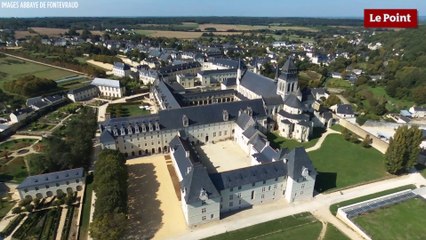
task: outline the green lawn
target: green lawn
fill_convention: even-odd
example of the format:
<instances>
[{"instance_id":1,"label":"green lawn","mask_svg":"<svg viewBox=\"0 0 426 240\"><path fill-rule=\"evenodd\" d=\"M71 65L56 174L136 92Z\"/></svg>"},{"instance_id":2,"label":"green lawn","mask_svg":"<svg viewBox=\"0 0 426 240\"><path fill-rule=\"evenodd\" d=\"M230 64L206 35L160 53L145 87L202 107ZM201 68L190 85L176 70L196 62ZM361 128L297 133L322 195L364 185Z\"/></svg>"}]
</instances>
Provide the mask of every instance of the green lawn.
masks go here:
<instances>
[{"instance_id":1,"label":"green lawn","mask_svg":"<svg viewBox=\"0 0 426 240\"><path fill-rule=\"evenodd\" d=\"M343 88L348 89L352 87L350 82L346 80L342 79L332 78L328 78L326 81L326 87L329 88Z\"/></svg>"},{"instance_id":2,"label":"green lawn","mask_svg":"<svg viewBox=\"0 0 426 240\"><path fill-rule=\"evenodd\" d=\"M340 126L342 125L336 124L334 125L330 128L336 131L341 132L342 132L344 128L345 127Z\"/></svg>"},{"instance_id":3,"label":"green lawn","mask_svg":"<svg viewBox=\"0 0 426 240\"><path fill-rule=\"evenodd\" d=\"M313 163L319 174L316 180L316 187L317 191L322 192L332 189L342 188L382 178L389 175L385 172L384 155L373 148L364 148L359 144L355 144L344 140L343 136L339 134L332 134L327 137L319 150L313 151L308 153Z\"/></svg>"},{"instance_id":4,"label":"green lawn","mask_svg":"<svg viewBox=\"0 0 426 240\"><path fill-rule=\"evenodd\" d=\"M0 153L5 150L12 151L14 151L20 149L25 148L33 144L36 140L32 139L18 139L14 140L11 140L0 144Z\"/></svg>"},{"instance_id":5,"label":"green lawn","mask_svg":"<svg viewBox=\"0 0 426 240\"><path fill-rule=\"evenodd\" d=\"M353 221L363 228L368 235L372 237L372 239L396 240L415 239L426 239L426 232L424 229L424 222L425 224L424 216L426 216L426 200L419 198L414 198L382 209L378 209L372 212L356 217Z\"/></svg>"},{"instance_id":6,"label":"green lawn","mask_svg":"<svg viewBox=\"0 0 426 240\"><path fill-rule=\"evenodd\" d=\"M90 217L91 203L93 188L93 177L94 176L90 175L86 178L86 186L82 213L81 218L81 225L79 235L79 239L86 240L88 236L89 224Z\"/></svg>"},{"instance_id":7,"label":"green lawn","mask_svg":"<svg viewBox=\"0 0 426 240\"><path fill-rule=\"evenodd\" d=\"M352 199L346 201L331 205L330 208L330 212L334 215L338 214L337 213L338 208L342 207L368 200L387 195L405 190L410 189L414 189L417 187L414 185L407 185L391 189L376 193Z\"/></svg>"},{"instance_id":8,"label":"green lawn","mask_svg":"<svg viewBox=\"0 0 426 240\"><path fill-rule=\"evenodd\" d=\"M12 181L16 183L19 183L23 181L28 175L28 174L25 163L23 157L17 157L12 160L6 165L2 165L0 168L0 181Z\"/></svg>"},{"instance_id":9,"label":"green lawn","mask_svg":"<svg viewBox=\"0 0 426 240\"><path fill-rule=\"evenodd\" d=\"M238 230L229 232L205 239L212 240L232 240L255 239L269 240L270 239L297 239L310 240L308 239L317 240L323 225L313 216L309 213L303 213L279 219L259 224Z\"/></svg>"},{"instance_id":10,"label":"green lawn","mask_svg":"<svg viewBox=\"0 0 426 240\"><path fill-rule=\"evenodd\" d=\"M408 108L414 105L414 102L406 100L396 99L389 96L386 92L385 88L383 87L371 87L371 85L368 89L373 95L379 98L381 97L385 97L387 100L388 101L387 106L388 109L393 109L398 108L396 109Z\"/></svg>"},{"instance_id":11,"label":"green lawn","mask_svg":"<svg viewBox=\"0 0 426 240\"><path fill-rule=\"evenodd\" d=\"M5 200L1 199L0 202L1 200L0 207L0 220L9 212L16 203L17 202L12 202L8 200Z\"/></svg>"},{"instance_id":12,"label":"green lawn","mask_svg":"<svg viewBox=\"0 0 426 240\"><path fill-rule=\"evenodd\" d=\"M314 128L312 139L310 141L302 143L292 139L288 139L280 136L278 133L274 132L272 134L270 131L267 135L268 140L271 142L271 146L275 148L284 148L293 149L297 147L302 147L309 148L315 145L321 136L325 129L321 128Z\"/></svg>"},{"instance_id":13,"label":"green lawn","mask_svg":"<svg viewBox=\"0 0 426 240\"><path fill-rule=\"evenodd\" d=\"M29 75L34 75L38 77L47 78L52 80L56 80L64 78L68 76L75 75L75 73L70 72L63 70L61 70L46 66L34 63L24 61L20 60L10 57L0 58L0 87L2 87L4 82L16 80L17 78Z\"/></svg>"},{"instance_id":14,"label":"green lawn","mask_svg":"<svg viewBox=\"0 0 426 240\"><path fill-rule=\"evenodd\" d=\"M341 232L333 225L329 223L327 224L326 233L323 239L324 240L348 240L351 238L349 238Z\"/></svg>"},{"instance_id":15,"label":"green lawn","mask_svg":"<svg viewBox=\"0 0 426 240\"><path fill-rule=\"evenodd\" d=\"M143 104L139 103L119 103L117 104L110 104L107 109L107 113L111 113L111 117L113 118L118 117L125 117L134 116L149 115L150 111L145 110L138 108Z\"/></svg>"}]
</instances>

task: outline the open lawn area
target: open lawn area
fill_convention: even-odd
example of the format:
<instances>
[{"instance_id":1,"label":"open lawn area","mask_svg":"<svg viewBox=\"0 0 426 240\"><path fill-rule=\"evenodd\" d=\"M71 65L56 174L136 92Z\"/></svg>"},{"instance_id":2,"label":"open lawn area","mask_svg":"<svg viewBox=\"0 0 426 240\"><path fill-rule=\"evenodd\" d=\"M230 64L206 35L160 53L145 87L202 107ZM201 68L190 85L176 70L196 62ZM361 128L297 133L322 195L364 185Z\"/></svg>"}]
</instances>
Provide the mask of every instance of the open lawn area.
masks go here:
<instances>
[{"instance_id":1,"label":"open lawn area","mask_svg":"<svg viewBox=\"0 0 426 240\"><path fill-rule=\"evenodd\" d=\"M271 142L271 146L275 148L284 148L293 149L297 147L305 147L306 149L311 147L315 145L321 136L325 129L321 128L314 128L314 132L311 140L307 142L299 142L295 140L282 137L277 133L276 132L268 133L267 136L268 140Z\"/></svg>"},{"instance_id":2,"label":"open lawn area","mask_svg":"<svg viewBox=\"0 0 426 240\"><path fill-rule=\"evenodd\" d=\"M403 186L396 188L390 189L385 191L379 192L372 194L352 199L342 202L334 204L330 206L330 212L334 215L338 214L337 213L338 208L342 207L361 202L376 198L394 193L409 189L414 189L417 187L414 185L405 185L407 186Z\"/></svg>"},{"instance_id":3,"label":"open lawn area","mask_svg":"<svg viewBox=\"0 0 426 240\"><path fill-rule=\"evenodd\" d=\"M426 239L426 232L424 229L424 216L426 216L426 200L419 198L415 198L391 206L368 213L362 215L352 220L363 228L368 235L372 237L372 239L395 240L418 239Z\"/></svg>"},{"instance_id":4,"label":"open lawn area","mask_svg":"<svg viewBox=\"0 0 426 240\"><path fill-rule=\"evenodd\" d=\"M27 169L25 164L24 157L17 157L5 164L0 167L0 181L11 181L15 183L19 183L23 181L28 175Z\"/></svg>"},{"instance_id":5,"label":"open lawn area","mask_svg":"<svg viewBox=\"0 0 426 240\"><path fill-rule=\"evenodd\" d=\"M368 90L376 97L380 99L382 97L386 98L388 102L387 103L386 107L389 109L396 109L394 108L401 109L405 108L407 109L413 106L414 104L414 102L406 100L396 99L389 96L384 88L385 87L369 87Z\"/></svg>"},{"instance_id":6,"label":"open lawn area","mask_svg":"<svg viewBox=\"0 0 426 240\"><path fill-rule=\"evenodd\" d=\"M75 73L70 72L34 63L28 62L10 57L2 57L0 60L0 87L3 87L4 82L16 80L17 78L29 75L34 75L38 77L45 78L53 80L57 80L62 79L69 76L75 75Z\"/></svg>"},{"instance_id":7,"label":"open lawn area","mask_svg":"<svg viewBox=\"0 0 426 240\"><path fill-rule=\"evenodd\" d=\"M364 148L359 144L355 144L344 140L343 136L339 134L330 134L325 140L319 150L313 151L308 153L315 167L319 173L316 180L316 191L323 192L333 189L337 189L346 187L383 178L390 175L385 172L384 155L373 148Z\"/></svg>"},{"instance_id":8,"label":"open lawn area","mask_svg":"<svg viewBox=\"0 0 426 240\"><path fill-rule=\"evenodd\" d=\"M112 118L121 117L137 116L146 115L150 114L150 111L138 108L144 104L140 103L119 103L117 104L110 104L107 109L107 113L110 113Z\"/></svg>"},{"instance_id":9,"label":"open lawn area","mask_svg":"<svg viewBox=\"0 0 426 240\"><path fill-rule=\"evenodd\" d=\"M0 153L7 150L8 151L13 151L28 147L34 143L35 143L36 140L32 139L14 139L16 140L12 140L4 142L0 144Z\"/></svg>"},{"instance_id":10,"label":"open lawn area","mask_svg":"<svg viewBox=\"0 0 426 240\"><path fill-rule=\"evenodd\" d=\"M324 240L348 240L351 238L349 238L341 232L333 225L329 223L328 222L325 235L323 239Z\"/></svg>"},{"instance_id":11,"label":"open lawn area","mask_svg":"<svg viewBox=\"0 0 426 240\"><path fill-rule=\"evenodd\" d=\"M79 234L79 239L85 240L88 239L89 224L90 218L91 204L93 188L93 175L89 175L86 179L86 185L84 198L82 214L81 215L81 224Z\"/></svg>"},{"instance_id":12,"label":"open lawn area","mask_svg":"<svg viewBox=\"0 0 426 240\"><path fill-rule=\"evenodd\" d=\"M350 82L346 80L342 79L332 78L328 78L326 81L326 87L329 88L339 88L348 89L352 87Z\"/></svg>"},{"instance_id":13,"label":"open lawn area","mask_svg":"<svg viewBox=\"0 0 426 240\"><path fill-rule=\"evenodd\" d=\"M323 225L313 216L309 213L303 213L279 219L259 224L238 230L229 232L205 239L212 240L234 240L257 239L267 240L270 239L297 239L310 240L308 239L317 240Z\"/></svg>"}]
</instances>

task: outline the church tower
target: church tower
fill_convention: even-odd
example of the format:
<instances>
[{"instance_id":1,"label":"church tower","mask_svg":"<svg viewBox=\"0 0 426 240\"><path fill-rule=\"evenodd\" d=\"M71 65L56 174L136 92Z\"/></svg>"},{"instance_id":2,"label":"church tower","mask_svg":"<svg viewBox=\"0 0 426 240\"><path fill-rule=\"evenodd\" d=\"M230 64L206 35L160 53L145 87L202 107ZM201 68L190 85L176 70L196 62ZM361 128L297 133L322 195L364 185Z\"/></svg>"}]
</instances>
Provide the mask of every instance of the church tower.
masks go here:
<instances>
[{"instance_id":1,"label":"church tower","mask_svg":"<svg viewBox=\"0 0 426 240\"><path fill-rule=\"evenodd\" d=\"M298 71L291 57L289 57L283 66L281 72L280 76L278 78L277 91L277 95L280 95L283 99L287 96L292 93L297 93L299 89L298 84Z\"/></svg>"}]
</instances>

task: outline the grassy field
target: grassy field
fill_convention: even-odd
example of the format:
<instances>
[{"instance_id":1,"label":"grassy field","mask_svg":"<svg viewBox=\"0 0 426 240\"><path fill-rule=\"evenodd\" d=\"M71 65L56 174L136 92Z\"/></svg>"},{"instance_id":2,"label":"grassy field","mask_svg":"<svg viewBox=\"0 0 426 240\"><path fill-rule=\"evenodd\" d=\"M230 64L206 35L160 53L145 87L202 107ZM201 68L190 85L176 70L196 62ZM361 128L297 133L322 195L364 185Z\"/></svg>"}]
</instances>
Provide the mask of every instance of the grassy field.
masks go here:
<instances>
[{"instance_id":1,"label":"grassy field","mask_svg":"<svg viewBox=\"0 0 426 240\"><path fill-rule=\"evenodd\" d=\"M0 153L3 151L7 150L9 151L13 151L28 147L28 146L32 145L35 141L34 139L17 139L15 140L11 140L0 144Z\"/></svg>"},{"instance_id":2,"label":"grassy field","mask_svg":"<svg viewBox=\"0 0 426 240\"><path fill-rule=\"evenodd\" d=\"M1 199L0 202L1 200L0 207L0 220L9 212L16 203L17 202L12 202L8 200L5 200Z\"/></svg>"},{"instance_id":3,"label":"grassy field","mask_svg":"<svg viewBox=\"0 0 426 240\"><path fill-rule=\"evenodd\" d=\"M385 87L369 87L368 90L375 96L379 98L383 97L387 99L388 103L387 104L387 108L389 109L393 109L395 108L400 109L405 108L407 109L414 105L414 102L406 100L396 99L389 96L386 92L384 88Z\"/></svg>"},{"instance_id":4,"label":"grassy field","mask_svg":"<svg viewBox=\"0 0 426 240\"><path fill-rule=\"evenodd\" d=\"M198 28L202 31L204 31L208 28L214 28L218 31L227 31L231 30L240 31L249 31L266 29L273 30L294 30L303 31L316 32L319 30L314 28L308 27L297 26L277 25L246 25L224 24L212 24L206 23L208 24L200 24Z\"/></svg>"},{"instance_id":5,"label":"grassy field","mask_svg":"<svg viewBox=\"0 0 426 240\"><path fill-rule=\"evenodd\" d=\"M12 81L24 76L33 75L38 77L45 78L53 80L57 80L62 79L66 77L75 75L75 73L57 69L42 65L15 59L11 57L0 58L0 88L2 88L3 84L8 81Z\"/></svg>"},{"instance_id":6,"label":"grassy field","mask_svg":"<svg viewBox=\"0 0 426 240\"><path fill-rule=\"evenodd\" d=\"M196 39L201 37L203 33L203 32L180 31L176 31L156 30L151 30L139 29L134 31L137 33L145 36L156 37L174 38L181 39ZM233 35L237 35L242 33L240 32L212 32L213 34L221 36Z\"/></svg>"},{"instance_id":7,"label":"grassy field","mask_svg":"<svg viewBox=\"0 0 426 240\"><path fill-rule=\"evenodd\" d=\"M369 236L370 235L373 239L397 240L414 239L426 239L426 232L424 229L424 216L426 216L426 201L420 198L416 198L407 201L368 213L355 218L353 221L363 228Z\"/></svg>"},{"instance_id":8,"label":"grassy field","mask_svg":"<svg viewBox=\"0 0 426 240\"><path fill-rule=\"evenodd\" d=\"M83 208L81 218L81 225L79 235L79 239L86 240L88 236L89 224L90 217L91 203L93 188L93 177L94 176L90 175L86 178L86 184L85 195L83 204Z\"/></svg>"},{"instance_id":9,"label":"grassy field","mask_svg":"<svg viewBox=\"0 0 426 240\"><path fill-rule=\"evenodd\" d=\"M346 201L331 205L330 208L330 212L334 215L338 214L337 213L338 208L342 207L368 200L387 195L405 190L410 189L414 189L417 187L414 185L405 185L407 186L403 186L372 194L352 199Z\"/></svg>"},{"instance_id":10,"label":"grassy field","mask_svg":"<svg viewBox=\"0 0 426 240\"><path fill-rule=\"evenodd\" d=\"M107 109L107 113L110 113L112 118L118 117L122 117L137 116L146 115L150 114L150 111L140 109L139 106L143 105L140 103L120 103L118 104L110 104Z\"/></svg>"},{"instance_id":11,"label":"grassy field","mask_svg":"<svg viewBox=\"0 0 426 240\"><path fill-rule=\"evenodd\" d=\"M349 81L342 79L332 78L328 78L326 81L326 87L329 88L341 88L348 89L352 87L351 83Z\"/></svg>"},{"instance_id":12,"label":"grassy field","mask_svg":"<svg viewBox=\"0 0 426 240\"><path fill-rule=\"evenodd\" d=\"M11 181L17 183L19 183L23 181L28 175L28 174L24 159L23 157L17 157L12 160L6 165L2 165L0 168L0 181Z\"/></svg>"},{"instance_id":13,"label":"grassy field","mask_svg":"<svg viewBox=\"0 0 426 240\"><path fill-rule=\"evenodd\" d=\"M275 148L284 148L293 149L297 147L302 147L309 148L315 145L321 136L322 132L323 134L323 129L321 128L314 128L314 131L313 136L311 140L307 142L299 142L295 140L282 137L277 133L268 133L267 136L268 140L271 142L271 146Z\"/></svg>"},{"instance_id":14,"label":"grassy field","mask_svg":"<svg viewBox=\"0 0 426 240\"><path fill-rule=\"evenodd\" d=\"M337 229L336 227L329 223L330 224L327 224L326 232L324 237L323 240L347 240L351 239L349 238Z\"/></svg>"},{"instance_id":15,"label":"grassy field","mask_svg":"<svg viewBox=\"0 0 426 240\"><path fill-rule=\"evenodd\" d=\"M232 240L255 239L269 240L270 239L297 239L310 240L308 239L317 240L323 225L314 217L309 213L304 213L295 215L259 224L253 226L230 232L229 232L205 239L212 240Z\"/></svg>"},{"instance_id":16,"label":"grassy field","mask_svg":"<svg viewBox=\"0 0 426 240\"><path fill-rule=\"evenodd\" d=\"M301 71L299 74L299 79L303 81L310 82L319 82L321 79L321 74L318 73L314 71Z\"/></svg>"},{"instance_id":17,"label":"grassy field","mask_svg":"<svg viewBox=\"0 0 426 240\"><path fill-rule=\"evenodd\" d=\"M334 189L338 189L386 177L388 175L385 170L384 155L372 148L364 148L359 144L355 144L344 140L343 136L338 134L332 134L327 137L319 150L309 152L309 155L313 162L313 163L319 174L316 181L316 187L317 191L322 192Z\"/></svg>"}]
</instances>

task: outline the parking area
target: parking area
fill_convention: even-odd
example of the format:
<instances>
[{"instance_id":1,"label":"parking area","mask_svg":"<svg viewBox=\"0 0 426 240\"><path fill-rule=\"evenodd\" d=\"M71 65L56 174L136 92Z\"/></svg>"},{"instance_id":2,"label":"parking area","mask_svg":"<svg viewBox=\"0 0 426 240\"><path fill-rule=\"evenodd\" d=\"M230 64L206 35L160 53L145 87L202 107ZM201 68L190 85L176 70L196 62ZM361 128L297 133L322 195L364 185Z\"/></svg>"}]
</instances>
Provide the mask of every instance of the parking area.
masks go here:
<instances>
[{"instance_id":1,"label":"parking area","mask_svg":"<svg viewBox=\"0 0 426 240\"><path fill-rule=\"evenodd\" d=\"M201 160L206 167L209 173L229 171L232 170L251 166L250 157L242 150L238 144L231 140L226 141L218 142L214 144L207 144L200 147L203 153L200 154Z\"/></svg>"},{"instance_id":2,"label":"parking area","mask_svg":"<svg viewBox=\"0 0 426 240\"><path fill-rule=\"evenodd\" d=\"M179 201L174 188L173 183L168 170L166 160L164 155L155 155L151 156L132 159L127 161L129 176L128 198L129 202L129 227L127 231L128 235L127 239L167 239L173 236L181 234L187 231L186 225Z\"/></svg>"}]
</instances>

